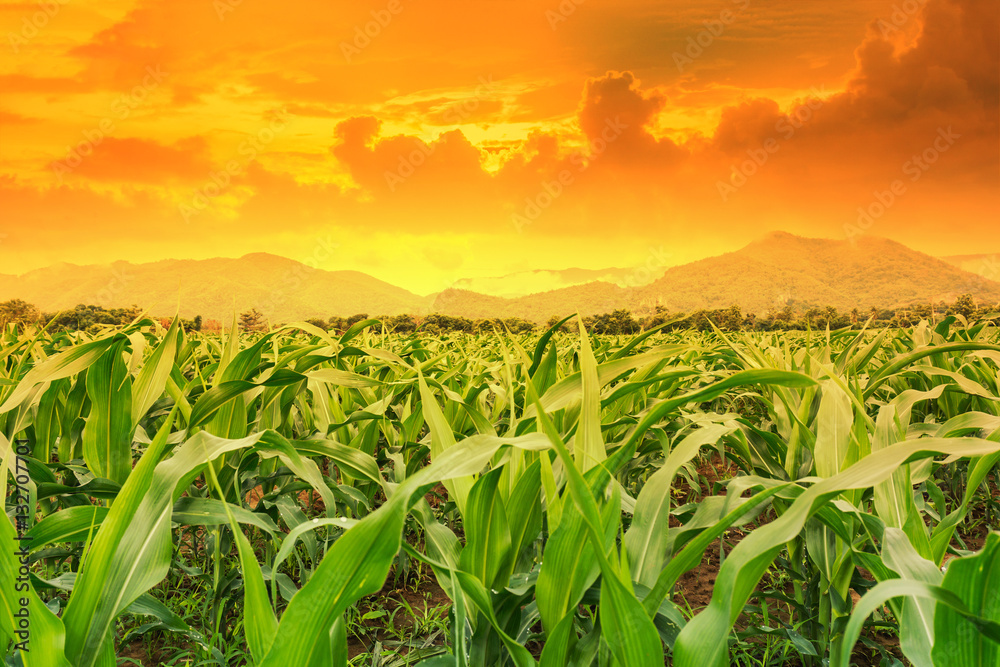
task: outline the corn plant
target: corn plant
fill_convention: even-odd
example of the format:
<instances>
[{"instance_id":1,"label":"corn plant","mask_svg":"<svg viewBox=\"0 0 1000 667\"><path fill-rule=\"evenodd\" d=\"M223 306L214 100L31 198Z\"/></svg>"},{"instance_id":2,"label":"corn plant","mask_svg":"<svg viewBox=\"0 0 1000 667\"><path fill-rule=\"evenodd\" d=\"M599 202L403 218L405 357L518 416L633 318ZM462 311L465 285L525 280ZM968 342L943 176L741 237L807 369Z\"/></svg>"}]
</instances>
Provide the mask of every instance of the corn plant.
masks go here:
<instances>
[{"instance_id":1,"label":"corn plant","mask_svg":"<svg viewBox=\"0 0 1000 667\"><path fill-rule=\"evenodd\" d=\"M94 335L5 330L0 338L0 457L8 520L0 521L0 643L9 665L113 665L124 644L140 636L173 637L207 665L346 665L360 605L386 585L425 568L452 602L446 643L411 647L405 660L425 665L726 665L739 652L777 641L803 664L849 664L859 639L886 628L899 636L901 653L913 664L996 665L1000 659L999 534L995 532L1000 456L1000 335L984 323L969 328L950 318L910 329L737 334L651 330L629 338L561 333L562 322L540 335L392 334L374 320L360 321L340 336L300 323L262 333L191 334L144 319ZM706 608L685 605L683 577L717 553L720 563ZM685 503L677 494L715 460L737 470ZM778 605L762 580L779 572L792 590ZM972 518L987 525L981 548L970 550L964 540ZM180 609L172 585L199 591L196 611ZM765 612L776 627L759 627L751 617ZM735 529L744 537L730 549L723 544Z\"/></svg>"}]
</instances>

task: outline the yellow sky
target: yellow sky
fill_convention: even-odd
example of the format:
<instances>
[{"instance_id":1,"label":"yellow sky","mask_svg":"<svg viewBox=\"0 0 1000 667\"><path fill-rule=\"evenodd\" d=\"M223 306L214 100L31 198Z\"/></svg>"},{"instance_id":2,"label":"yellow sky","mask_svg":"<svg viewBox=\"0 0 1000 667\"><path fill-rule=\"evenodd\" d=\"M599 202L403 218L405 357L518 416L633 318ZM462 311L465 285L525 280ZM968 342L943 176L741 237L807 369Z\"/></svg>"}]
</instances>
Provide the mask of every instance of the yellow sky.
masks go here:
<instances>
[{"instance_id":1,"label":"yellow sky","mask_svg":"<svg viewBox=\"0 0 1000 667\"><path fill-rule=\"evenodd\" d=\"M540 268L596 268L687 261L737 248L771 229L838 239L858 233L887 236L934 255L994 251L1000 244L994 218L998 210L998 3L986 0L850 0L840 3L728 0L695 3L585 0L446 2L403 0L277 3L260 0L157 0L148 2L50 0L0 3L0 205L0 273L19 273L56 262L90 263L232 256L263 250L305 261L332 242L338 246L322 268L360 270L420 293L436 291L456 280Z\"/></svg>"}]
</instances>

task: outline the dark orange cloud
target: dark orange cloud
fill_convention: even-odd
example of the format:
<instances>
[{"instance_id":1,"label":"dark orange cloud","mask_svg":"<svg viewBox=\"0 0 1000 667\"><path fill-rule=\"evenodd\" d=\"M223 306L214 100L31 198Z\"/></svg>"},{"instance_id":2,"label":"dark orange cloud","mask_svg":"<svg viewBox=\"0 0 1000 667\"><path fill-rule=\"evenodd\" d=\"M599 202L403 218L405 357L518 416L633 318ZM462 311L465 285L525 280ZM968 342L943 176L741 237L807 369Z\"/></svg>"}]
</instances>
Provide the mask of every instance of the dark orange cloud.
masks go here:
<instances>
[{"instance_id":1,"label":"dark orange cloud","mask_svg":"<svg viewBox=\"0 0 1000 667\"><path fill-rule=\"evenodd\" d=\"M49 168L58 171L65 168L67 177L71 174L105 182L168 185L195 180L204 180L213 166L208 154L208 142L205 137L197 136L179 140L172 145L166 146L153 141L136 138L117 138L103 135L99 128L94 128L85 148L75 147L72 154L61 160L50 163Z\"/></svg>"},{"instance_id":2,"label":"dark orange cloud","mask_svg":"<svg viewBox=\"0 0 1000 667\"><path fill-rule=\"evenodd\" d=\"M39 119L19 114L14 112L4 111L0 110L0 126L25 124L37 122Z\"/></svg>"}]
</instances>

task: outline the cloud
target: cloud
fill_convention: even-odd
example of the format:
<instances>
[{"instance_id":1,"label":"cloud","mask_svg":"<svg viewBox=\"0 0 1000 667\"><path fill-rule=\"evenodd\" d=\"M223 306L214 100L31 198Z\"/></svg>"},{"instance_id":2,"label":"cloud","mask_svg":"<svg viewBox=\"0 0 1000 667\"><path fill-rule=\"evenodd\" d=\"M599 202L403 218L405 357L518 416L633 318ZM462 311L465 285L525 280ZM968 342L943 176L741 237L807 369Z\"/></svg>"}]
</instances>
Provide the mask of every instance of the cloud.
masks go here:
<instances>
[{"instance_id":1,"label":"cloud","mask_svg":"<svg viewBox=\"0 0 1000 667\"><path fill-rule=\"evenodd\" d=\"M0 110L0 125L20 125L36 123L40 121L40 118L26 116L15 112Z\"/></svg>"},{"instance_id":2,"label":"cloud","mask_svg":"<svg viewBox=\"0 0 1000 667\"><path fill-rule=\"evenodd\" d=\"M881 23L894 18L883 2L860 43L856 35L875 14L870 3L835 9L789 3L750 8L682 75L669 56L715 12L700 7L672 14L655 2L604 3L590 0L554 32L545 20L546 2L492 10L488 26L460 4L406 8L351 64L331 55L331 40L350 39L357 21L370 20L369 9L352 7L343 16L308 1L297 12L244 2L220 20L208 4L149 0L69 47L53 37L51 73L26 62L0 72L14 99L20 124L2 171L20 175L0 188L22 239L43 238L73 254L84 229L96 229L120 243L151 244L158 233L167 248L206 247L222 254L235 233L243 244L267 247L277 235L309 235L334 225L362 238L441 238L465 234L504 239L523 248L509 261L523 267L547 265L554 256L571 263L570 244L671 245L678 259L730 248L775 227L806 235L837 236L859 208L901 175L904 164L932 144L940 128L952 127L961 137L881 221L873 232L935 250L945 236L959 253L962 234L1000 243L986 216L998 202L998 7L994 0L932 0L893 30ZM121 94L137 84L149 60L163 63L165 92L121 125L123 138L106 137L73 173L72 187L52 187L51 163ZM257 155L190 225L183 225L176 207L235 153L235 144L260 130L262 116L283 105L296 117L288 132ZM772 139L777 147L731 198L722 200L717 187ZM490 257L492 246L467 245L466 267ZM413 253L443 270L453 254ZM533 43L510 40L519 24ZM535 211L529 225L518 229L511 221ZM946 235L939 220L955 219ZM483 78L496 84L477 94Z\"/></svg>"},{"instance_id":3,"label":"cloud","mask_svg":"<svg viewBox=\"0 0 1000 667\"><path fill-rule=\"evenodd\" d=\"M179 140L169 146L147 139L106 137L98 130L92 130L94 139L88 143L92 149L80 156L79 166L73 167L74 162L67 160L50 163L50 169L58 165L69 166L73 174L98 181L118 183L140 183L164 186L207 179L213 165L209 157L208 142L204 136L194 136Z\"/></svg>"},{"instance_id":4,"label":"cloud","mask_svg":"<svg viewBox=\"0 0 1000 667\"><path fill-rule=\"evenodd\" d=\"M764 141L775 135L775 128L782 116L778 103L771 99L761 98L746 101L736 106L729 107L724 109L712 140L713 146L726 153L742 153L749 149L759 148Z\"/></svg>"}]
</instances>

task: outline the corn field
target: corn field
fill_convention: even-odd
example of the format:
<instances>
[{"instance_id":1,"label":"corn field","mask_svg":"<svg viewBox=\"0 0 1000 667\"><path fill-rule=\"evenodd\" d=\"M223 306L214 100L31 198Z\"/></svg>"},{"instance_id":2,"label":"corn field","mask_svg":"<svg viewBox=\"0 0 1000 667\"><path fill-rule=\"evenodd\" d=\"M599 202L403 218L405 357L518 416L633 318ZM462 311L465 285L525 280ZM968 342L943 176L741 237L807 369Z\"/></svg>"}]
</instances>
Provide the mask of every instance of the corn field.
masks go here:
<instances>
[{"instance_id":1,"label":"corn field","mask_svg":"<svg viewBox=\"0 0 1000 667\"><path fill-rule=\"evenodd\" d=\"M0 452L7 519L0 522L0 649L8 666L73 667L150 664L304 667L357 664L437 666L826 664L1000 665L1000 333L987 323L971 326L951 318L906 329L780 333L646 332L629 338L565 333L554 327L543 334L386 334L376 320L360 321L339 337L304 323L256 334L200 335L145 319L95 335L8 329L0 339ZM393 584L439 588L448 601L429 625L403 639L364 628L398 619L370 602ZM686 599L692 580L711 589L703 602Z\"/></svg>"}]
</instances>

